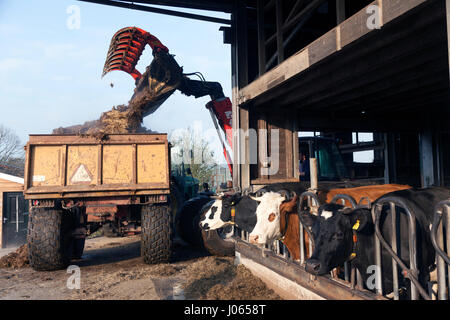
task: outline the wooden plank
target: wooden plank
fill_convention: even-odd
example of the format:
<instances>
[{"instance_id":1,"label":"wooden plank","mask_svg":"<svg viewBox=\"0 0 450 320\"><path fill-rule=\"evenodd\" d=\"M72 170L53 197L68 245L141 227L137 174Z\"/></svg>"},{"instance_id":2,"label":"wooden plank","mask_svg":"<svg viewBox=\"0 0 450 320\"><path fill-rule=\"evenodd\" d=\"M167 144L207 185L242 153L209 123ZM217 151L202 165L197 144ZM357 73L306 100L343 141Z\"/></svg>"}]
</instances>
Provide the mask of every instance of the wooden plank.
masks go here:
<instances>
[{"instance_id":1,"label":"wooden plank","mask_svg":"<svg viewBox=\"0 0 450 320\"><path fill-rule=\"evenodd\" d=\"M292 77L305 70L310 66L309 59L308 49L306 49L297 53L286 60L281 64L277 66L250 84L239 90L239 98L238 103L241 104L248 102L266 91L271 89L281 84Z\"/></svg>"},{"instance_id":2,"label":"wooden plank","mask_svg":"<svg viewBox=\"0 0 450 320\"><path fill-rule=\"evenodd\" d=\"M309 45L309 64L312 65L320 61L334 53L338 50L337 37L337 32L335 28Z\"/></svg>"},{"instance_id":3,"label":"wooden plank","mask_svg":"<svg viewBox=\"0 0 450 320\"><path fill-rule=\"evenodd\" d=\"M380 0L379 6L381 7L383 26L400 16L406 13L413 8L414 8L429 0L407 0L409 1L401 0Z\"/></svg>"},{"instance_id":4,"label":"wooden plank","mask_svg":"<svg viewBox=\"0 0 450 320\"><path fill-rule=\"evenodd\" d=\"M365 35L370 32L374 31L373 29L369 29L367 25L369 16L367 13L367 8L372 5L378 6L378 1L374 1L374 2L346 20L340 24L340 47L342 48L357 40ZM377 12L381 13L381 9Z\"/></svg>"}]
</instances>

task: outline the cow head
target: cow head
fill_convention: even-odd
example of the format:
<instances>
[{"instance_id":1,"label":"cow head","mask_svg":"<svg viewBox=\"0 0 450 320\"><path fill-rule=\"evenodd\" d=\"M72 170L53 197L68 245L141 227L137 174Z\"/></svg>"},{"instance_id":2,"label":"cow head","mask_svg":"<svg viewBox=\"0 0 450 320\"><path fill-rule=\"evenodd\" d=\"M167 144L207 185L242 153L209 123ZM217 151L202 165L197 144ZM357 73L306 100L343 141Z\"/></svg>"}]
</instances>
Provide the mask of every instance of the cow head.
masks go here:
<instances>
[{"instance_id":1,"label":"cow head","mask_svg":"<svg viewBox=\"0 0 450 320\"><path fill-rule=\"evenodd\" d=\"M306 271L316 275L321 275L329 273L333 269L342 265L344 262L349 260L352 253L353 245L353 230L360 231L364 229L370 219L370 211L366 209L350 209L338 204L331 203L323 205L319 209L319 216L313 215L308 211L301 212L300 219L304 226L311 228L312 235L314 240L314 251L310 259L306 260Z\"/></svg>"},{"instance_id":2,"label":"cow head","mask_svg":"<svg viewBox=\"0 0 450 320\"><path fill-rule=\"evenodd\" d=\"M255 226L249 237L250 242L254 244L267 244L276 239L281 235L280 226L281 213L280 207L284 201L288 200L288 196L279 192L266 192L262 196L253 198L255 201L260 202L256 210L256 215L257 221Z\"/></svg>"},{"instance_id":3,"label":"cow head","mask_svg":"<svg viewBox=\"0 0 450 320\"><path fill-rule=\"evenodd\" d=\"M231 209L235 204L239 202L243 195L237 193L230 195L222 195L217 198L206 212L202 218L200 222L200 227L204 230L213 230L218 229L230 224L231 220Z\"/></svg>"}]
</instances>

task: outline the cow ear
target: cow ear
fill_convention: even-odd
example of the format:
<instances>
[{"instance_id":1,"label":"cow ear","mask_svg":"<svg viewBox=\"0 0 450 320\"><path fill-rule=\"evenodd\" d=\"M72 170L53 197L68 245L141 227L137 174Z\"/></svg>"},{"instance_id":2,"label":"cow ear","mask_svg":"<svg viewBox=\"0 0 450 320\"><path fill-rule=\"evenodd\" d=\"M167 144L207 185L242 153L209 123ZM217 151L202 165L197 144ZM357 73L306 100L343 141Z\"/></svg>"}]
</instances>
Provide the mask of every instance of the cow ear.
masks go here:
<instances>
[{"instance_id":1,"label":"cow ear","mask_svg":"<svg viewBox=\"0 0 450 320\"><path fill-rule=\"evenodd\" d=\"M369 210L365 209L356 209L358 210L354 210L351 216L350 220L352 229L356 231L360 231L364 229L366 225L372 221L371 215Z\"/></svg>"},{"instance_id":2,"label":"cow ear","mask_svg":"<svg viewBox=\"0 0 450 320\"><path fill-rule=\"evenodd\" d=\"M299 215L300 220L303 225L307 227L312 227L315 222L318 218L317 216L313 215L307 211L301 211Z\"/></svg>"}]
</instances>

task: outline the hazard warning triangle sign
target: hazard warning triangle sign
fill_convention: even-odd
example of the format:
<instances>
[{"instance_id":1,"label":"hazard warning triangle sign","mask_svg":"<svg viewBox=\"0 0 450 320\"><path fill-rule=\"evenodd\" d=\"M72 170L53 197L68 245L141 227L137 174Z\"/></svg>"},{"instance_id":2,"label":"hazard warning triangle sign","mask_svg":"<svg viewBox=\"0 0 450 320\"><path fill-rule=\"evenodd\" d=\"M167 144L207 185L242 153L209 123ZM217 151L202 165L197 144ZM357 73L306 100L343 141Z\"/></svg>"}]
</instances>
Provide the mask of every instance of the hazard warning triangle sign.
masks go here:
<instances>
[{"instance_id":1,"label":"hazard warning triangle sign","mask_svg":"<svg viewBox=\"0 0 450 320\"><path fill-rule=\"evenodd\" d=\"M76 170L71 179L72 184L73 183L77 183L90 182L92 181L92 176L89 171L85 166L84 164L81 164Z\"/></svg>"}]
</instances>

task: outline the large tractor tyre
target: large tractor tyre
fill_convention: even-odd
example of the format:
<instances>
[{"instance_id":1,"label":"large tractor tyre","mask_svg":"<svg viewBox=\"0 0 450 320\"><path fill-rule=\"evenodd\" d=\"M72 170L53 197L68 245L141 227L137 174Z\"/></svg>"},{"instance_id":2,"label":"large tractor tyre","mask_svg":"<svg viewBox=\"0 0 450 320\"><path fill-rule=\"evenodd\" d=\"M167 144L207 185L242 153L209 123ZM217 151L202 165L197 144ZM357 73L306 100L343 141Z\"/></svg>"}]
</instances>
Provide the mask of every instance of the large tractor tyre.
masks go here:
<instances>
[{"instance_id":1,"label":"large tractor tyre","mask_svg":"<svg viewBox=\"0 0 450 320\"><path fill-rule=\"evenodd\" d=\"M63 209L45 208L34 208L31 212L29 218L27 240L28 245L30 266L35 270L40 271L49 271L63 269L69 265L71 256L72 242L71 229L72 231L72 220L69 214L64 214Z\"/></svg>"},{"instance_id":2,"label":"large tractor tyre","mask_svg":"<svg viewBox=\"0 0 450 320\"><path fill-rule=\"evenodd\" d=\"M171 209L169 205L165 204L166 205L146 205L142 207L141 214L141 256L143 256L145 263L153 264L169 262L171 257L172 251L173 230Z\"/></svg>"},{"instance_id":3,"label":"large tractor tyre","mask_svg":"<svg viewBox=\"0 0 450 320\"><path fill-rule=\"evenodd\" d=\"M200 195L185 202L183 206L180 210L178 217L179 233L182 239L187 242L193 245L203 247L203 242L201 232L199 225L202 209L207 203L212 203L211 197Z\"/></svg>"}]
</instances>

